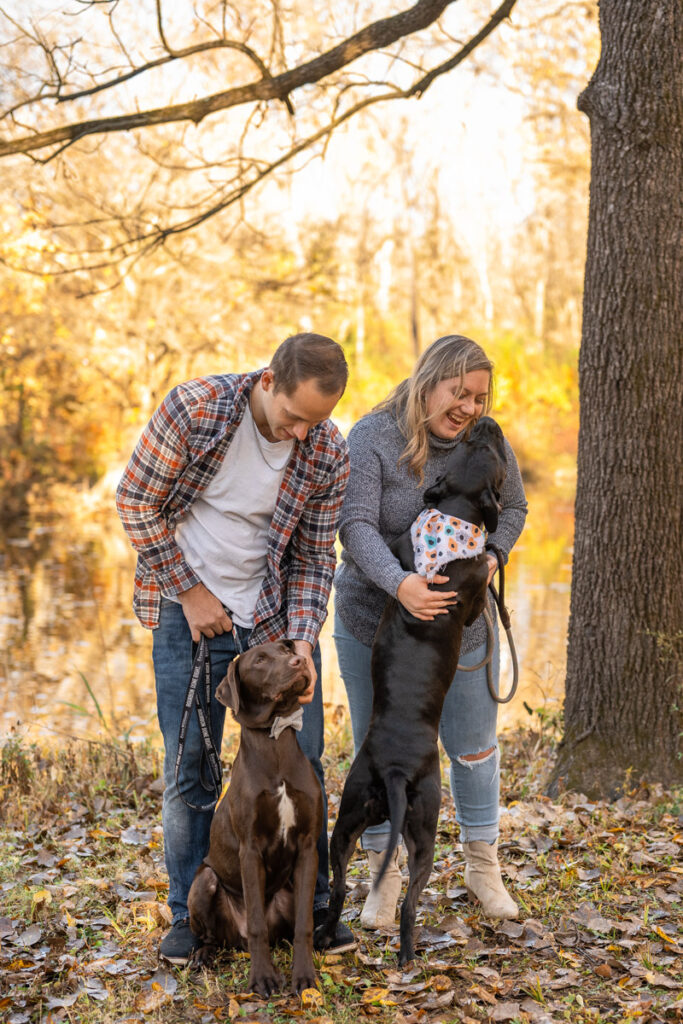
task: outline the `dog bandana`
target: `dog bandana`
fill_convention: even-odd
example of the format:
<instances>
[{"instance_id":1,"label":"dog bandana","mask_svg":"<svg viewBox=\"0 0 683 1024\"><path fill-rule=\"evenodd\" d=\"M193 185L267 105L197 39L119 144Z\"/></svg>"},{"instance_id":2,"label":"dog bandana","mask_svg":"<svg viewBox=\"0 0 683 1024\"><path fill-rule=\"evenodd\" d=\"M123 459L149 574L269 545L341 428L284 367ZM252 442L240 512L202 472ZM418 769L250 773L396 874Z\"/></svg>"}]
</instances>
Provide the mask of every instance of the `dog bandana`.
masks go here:
<instances>
[{"instance_id":1,"label":"dog bandana","mask_svg":"<svg viewBox=\"0 0 683 1024\"><path fill-rule=\"evenodd\" d=\"M416 572L430 581L451 561L463 558L472 558L485 551L485 541L483 531L475 525L464 520L448 516L433 508L423 510L411 526L411 537L413 545Z\"/></svg>"},{"instance_id":2,"label":"dog bandana","mask_svg":"<svg viewBox=\"0 0 683 1024\"><path fill-rule=\"evenodd\" d=\"M303 708L300 707L287 716L277 716L274 720L269 734L272 738L277 739L286 727L291 727L297 731L302 730L303 718Z\"/></svg>"}]
</instances>

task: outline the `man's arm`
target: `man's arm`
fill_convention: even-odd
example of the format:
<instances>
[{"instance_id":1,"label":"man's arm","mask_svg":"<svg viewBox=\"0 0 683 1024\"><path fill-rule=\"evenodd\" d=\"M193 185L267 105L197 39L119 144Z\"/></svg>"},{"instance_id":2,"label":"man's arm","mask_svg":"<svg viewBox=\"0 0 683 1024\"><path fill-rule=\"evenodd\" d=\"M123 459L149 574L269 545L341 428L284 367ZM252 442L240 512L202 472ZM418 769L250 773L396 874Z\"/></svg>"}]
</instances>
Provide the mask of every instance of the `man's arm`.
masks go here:
<instances>
[{"instance_id":1,"label":"man's arm","mask_svg":"<svg viewBox=\"0 0 683 1024\"><path fill-rule=\"evenodd\" d=\"M117 489L116 504L124 529L134 547L147 566L155 575L162 593L175 596L200 583L199 578L185 560L172 532L168 527L163 510L169 496L189 461L189 442L192 426L189 403L184 400L182 386L173 389L155 412L140 438Z\"/></svg>"},{"instance_id":2,"label":"man's arm","mask_svg":"<svg viewBox=\"0 0 683 1024\"><path fill-rule=\"evenodd\" d=\"M307 501L296 529L292 537L286 596L288 623L288 637L294 640L298 653L306 654L306 645L312 650L318 639L319 632L325 620L336 560L334 542L349 471L348 454L345 443L335 461L327 483L313 492Z\"/></svg>"},{"instance_id":3,"label":"man's arm","mask_svg":"<svg viewBox=\"0 0 683 1024\"><path fill-rule=\"evenodd\" d=\"M292 539L292 554L287 585L288 636L293 639L296 653L305 657L311 681L309 687L299 698L301 704L310 703L313 699L317 674L311 655L326 617L336 560L334 544L338 522L349 472L347 452L340 463L328 488L310 497Z\"/></svg>"}]
</instances>

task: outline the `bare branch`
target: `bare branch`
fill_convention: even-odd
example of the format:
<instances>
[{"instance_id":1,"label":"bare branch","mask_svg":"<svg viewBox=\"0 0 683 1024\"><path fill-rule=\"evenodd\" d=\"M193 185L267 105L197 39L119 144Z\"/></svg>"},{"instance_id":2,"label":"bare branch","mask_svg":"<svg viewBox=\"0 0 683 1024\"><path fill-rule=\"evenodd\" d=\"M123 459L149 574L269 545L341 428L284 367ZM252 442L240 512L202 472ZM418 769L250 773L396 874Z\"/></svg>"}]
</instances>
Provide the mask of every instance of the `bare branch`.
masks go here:
<instances>
[{"instance_id":1,"label":"bare branch","mask_svg":"<svg viewBox=\"0 0 683 1024\"><path fill-rule=\"evenodd\" d=\"M163 27L161 4L161 0L155 0L157 19L157 25L160 39L164 48L168 54L172 57L176 56L175 52L170 46L166 39Z\"/></svg>"},{"instance_id":2,"label":"bare branch","mask_svg":"<svg viewBox=\"0 0 683 1024\"><path fill-rule=\"evenodd\" d=\"M412 88L411 92L420 96L425 92L435 78L451 70L459 64L504 20L509 16L517 0L504 0L483 28L450 59L431 71L418 83Z\"/></svg>"},{"instance_id":3,"label":"bare branch","mask_svg":"<svg viewBox=\"0 0 683 1024\"><path fill-rule=\"evenodd\" d=\"M275 160L265 164L260 160L245 157L240 153L237 172L232 180L234 184L216 201L184 219L164 227L156 226L99 251L97 261L78 268L92 271L134 259L137 264L141 252L148 253L162 245L170 238L191 231L231 206L242 202L248 193L270 176L320 141L327 140L337 128L361 112L377 104L399 99L420 98L436 79L456 66L493 31L503 18L508 16L516 0L504 0L483 28L447 61L430 70L405 90L394 86L388 91L368 97L354 104L342 113L333 117L326 125L297 143ZM55 272L59 274L73 272L67 268Z\"/></svg>"},{"instance_id":4,"label":"bare branch","mask_svg":"<svg viewBox=\"0 0 683 1024\"><path fill-rule=\"evenodd\" d=\"M406 16L419 12L423 23L428 24L426 9L434 21L436 8L442 10L456 0L422 0L407 12L370 25L327 53L292 70L219 94L225 107L252 101L234 156L217 161L203 159L200 152L186 167L165 158L170 146L164 143L158 155L142 146L142 136L135 141L140 152L154 160L158 170L187 172L219 166L229 176L204 191L203 197L188 195L187 205L156 203L163 216L146 211L145 192L159 184L151 179L135 194L135 210L117 211L101 198L98 203L99 211L107 215L101 219L49 225L58 237L69 238L72 229L89 227L101 235L96 241L91 232L87 245L59 245L48 258L44 249L36 250L23 266L17 266L8 253L0 256L0 264L33 273L45 273L46 257L51 264L48 272L56 277L75 273L95 275L83 295L112 290L120 285L142 259L232 207L237 215L251 191L308 151L312 159L324 154L331 137L340 126L362 112L389 100L421 98L434 82L462 62L509 15L517 0L504 0L482 28L445 61L429 69L419 61L408 60L394 50L385 55L417 73L412 84L405 86L356 74L327 82L328 68L341 69L365 52L387 44L387 33L392 31L394 42L401 39L398 26L406 32ZM259 125L269 98L286 99L290 90L316 80L324 91L335 85L327 123L302 138L292 140L287 150L268 162L261 151L254 157L246 149L250 127ZM88 133L96 137L96 148L104 142L103 123L109 131L119 131L120 118L103 119L65 127L58 143L55 134L48 131L26 139L26 154L37 163L46 163ZM149 111L127 116L139 118L138 126L169 122L162 112ZM216 101L216 97L207 97L196 102L163 110L172 111L204 109L207 103ZM14 142L0 145L0 154L23 151ZM56 148L43 159L34 152L50 144ZM169 152L185 146L188 157L191 153L182 140L184 129ZM107 225L118 224L118 238L109 234ZM378 90L359 99L358 90ZM98 281L97 274L105 270L110 273ZM344 110L340 109L345 98L351 104ZM158 121L149 120L157 112ZM177 57L166 56L164 62Z\"/></svg>"},{"instance_id":5,"label":"bare branch","mask_svg":"<svg viewBox=\"0 0 683 1024\"><path fill-rule=\"evenodd\" d=\"M164 43L168 55L141 64L106 81L98 83L90 87L67 93L62 91L64 75L60 73L54 58L54 53L42 38L26 32L5 12L0 10L8 20L38 47L44 51L55 81L50 92L43 91L48 87L48 83L43 83L38 94L23 100L4 112L3 116L7 116L22 107L47 100L54 100L60 104L81 99L119 86L141 75L174 62L214 50L233 50L241 53L254 64L264 79L272 78L272 74L265 63L254 50L245 43L223 37L213 40L209 40L180 49L171 49ZM113 23L111 11L108 15L112 34L131 65L132 61ZM291 104L285 96L284 101L292 114Z\"/></svg>"},{"instance_id":6,"label":"bare branch","mask_svg":"<svg viewBox=\"0 0 683 1024\"><path fill-rule=\"evenodd\" d=\"M116 87L140 75L178 60L184 59L202 53L219 49L230 49L240 52L249 58L257 67L264 78L272 78L271 73L258 55L248 46L241 42L225 39L207 41L175 51L169 55L145 63L106 82L102 82L93 87L66 94L61 94L58 98L60 103L79 99L109 89Z\"/></svg>"},{"instance_id":7,"label":"bare branch","mask_svg":"<svg viewBox=\"0 0 683 1024\"><path fill-rule=\"evenodd\" d=\"M122 115L95 119L63 126L16 139L0 142L0 157L18 153L29 153L52 146L62 147L89 135L119 132L161 124L189 121L199 124L205 117L218 111L254 102L276 99L285 101L290 93L305 85L317 82L353 62L366 53L389 45L434 23L448 6L457 0L419 0L413 7L396 15L371 23L322 55L275 77L265 76L258 81L190 102Z\"/></svg>"}]
</instances>

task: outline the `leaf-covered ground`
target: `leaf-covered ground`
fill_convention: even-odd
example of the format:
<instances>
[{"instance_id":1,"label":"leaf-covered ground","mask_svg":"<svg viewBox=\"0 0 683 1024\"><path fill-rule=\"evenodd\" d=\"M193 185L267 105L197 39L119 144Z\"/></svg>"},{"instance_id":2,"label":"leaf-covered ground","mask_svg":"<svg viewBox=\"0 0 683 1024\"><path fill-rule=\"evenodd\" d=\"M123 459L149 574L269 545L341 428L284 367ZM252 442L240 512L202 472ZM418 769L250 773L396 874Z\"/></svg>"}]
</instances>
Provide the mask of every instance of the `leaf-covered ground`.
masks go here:
<instances>
[{"instance_id":1,"label":"leaf-covered ground","mask_svg":"<svg viewBox=\"0 0 683 1024\"><path fill-rule=\"evenodd\" d=\"M452 803L445 789L434 871L419 906L418 956L407 971L396 967L397 936L362 931L357 921L368 885L364 859L358 854L352 863L345 915L360 941L357 952L316 959L320 987L299 998L285 994L266 1002L245 992L248 957L224 954L214 971L163 968L157 961L157 946L168 924L160 815L159 753L96 743L51 754L10 739L2 749L0 773L0 1020L9 1024L29 1022L198 1022L353 1022L367 1018L382 1024L435 1024L439 1022L670 1021L683 1021L683 818L679 795L642 787L610 806L567 793L557 804L540 795L553 743L541 718L539 729L504 736L501 861L522 913L518 922L488 921L466 897ZM332 823L350 754L349 732L342 727L328 740L327 767ZM275 956L287 975L291 954L285 946Z\"/></svg>"}]
</instances>

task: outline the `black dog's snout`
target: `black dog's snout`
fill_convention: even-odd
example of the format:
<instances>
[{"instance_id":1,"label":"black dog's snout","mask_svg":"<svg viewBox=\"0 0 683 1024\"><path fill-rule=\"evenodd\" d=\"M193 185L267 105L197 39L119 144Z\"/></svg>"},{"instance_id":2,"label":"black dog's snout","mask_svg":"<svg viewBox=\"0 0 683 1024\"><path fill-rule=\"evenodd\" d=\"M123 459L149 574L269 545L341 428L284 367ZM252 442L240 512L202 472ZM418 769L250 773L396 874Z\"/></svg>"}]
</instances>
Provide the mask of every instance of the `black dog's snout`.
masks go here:
<instances>
[{"instance_id":1,"label":"black dog's snout","mask_svg":"<svg viewBox=\"0 0 683 1024\"><path fill-rule=\"evenodd\" d=\"M445 475L442 474L436 478L435 483L423 492L423 502L428 505L434 500L440 496L440 488L445 479Z\"/></svg>"}]
</instances>

